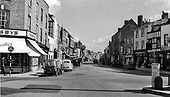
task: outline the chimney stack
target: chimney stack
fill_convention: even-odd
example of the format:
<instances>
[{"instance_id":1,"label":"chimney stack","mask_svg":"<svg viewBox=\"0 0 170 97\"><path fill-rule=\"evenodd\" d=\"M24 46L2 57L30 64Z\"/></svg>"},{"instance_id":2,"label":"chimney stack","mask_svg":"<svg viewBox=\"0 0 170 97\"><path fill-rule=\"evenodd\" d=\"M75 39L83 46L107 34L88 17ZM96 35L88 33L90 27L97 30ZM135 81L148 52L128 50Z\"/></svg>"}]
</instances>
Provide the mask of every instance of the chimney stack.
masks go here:
<instances>
[{"instance_id":1,"label":"chimney stack","mask_svg":"<svg viewBox=\"0 0 170 97\"><path fill-rule=\"evenodd\" d=\"M129 21L130 20L124 20L124 25L126 25Z\"/></svg>"},{"instance_id":2,"label":"chimney stack","mask_svg":"<svg viewBox=\"0 0 170 97\"><path fill-rule=\"evenodd\" d=\"M139 15L138 18L138 25L140 28L143 24L143 15Z\"/></svg>"},{"instance_id":3,"label":"chimney stack","mask_svg":"<svg viewBox=\"0 0 170 97\"><path fill-rule=\"evenodd\" d=\"M168 19L168 12L166 12L162 11L162 19Z\"/></svg>"}]
</instances>

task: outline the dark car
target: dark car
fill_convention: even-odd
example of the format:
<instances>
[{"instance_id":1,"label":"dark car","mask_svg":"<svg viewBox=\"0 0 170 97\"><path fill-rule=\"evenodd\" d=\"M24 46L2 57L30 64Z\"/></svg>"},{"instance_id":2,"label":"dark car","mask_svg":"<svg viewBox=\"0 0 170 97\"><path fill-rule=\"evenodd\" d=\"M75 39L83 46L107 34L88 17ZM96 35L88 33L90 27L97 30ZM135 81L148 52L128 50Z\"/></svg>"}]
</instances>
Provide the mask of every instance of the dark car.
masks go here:
<instances>
[{"instance_id":1,"label":"dark car","mask_svg":"<svg viewBox=\"0 0 170 97\"><path fill-rule=\"evenodd\" d=\"M47 60L46 64L45 65L44 71L44 75L58 75L59 73L59 69L57 65L57 62L54 60Z\"/></svg>"}]
</instances>

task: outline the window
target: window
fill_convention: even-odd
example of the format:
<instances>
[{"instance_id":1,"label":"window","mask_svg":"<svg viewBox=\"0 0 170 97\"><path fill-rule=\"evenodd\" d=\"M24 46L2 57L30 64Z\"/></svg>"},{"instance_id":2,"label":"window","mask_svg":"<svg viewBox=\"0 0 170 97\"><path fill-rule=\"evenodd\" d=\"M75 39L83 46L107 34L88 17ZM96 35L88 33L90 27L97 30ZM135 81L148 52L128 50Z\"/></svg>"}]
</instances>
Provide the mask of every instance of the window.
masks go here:
<instances>
[{"instance_id":1,"label":"window","mask_svg":"<svg viewBox=\"0 0 170 97\"><path fill-rule=\"evenodd\" d=\"M31 17L32 16L28 15L28 30L31 30Z\"/></svg>"},{"instance_id":2,"label":"window","mask_svg":"<svg viewBox=\"0 0 170 97\"><path fill-rule=\"evenodd\" d=\"M40 42L42 42L42 35L43 31L41 27L40 29Z\"/></svg>"},{"instance_id":3,"label":"window","mask_svg":"<svg viewBox=\"0 0 170 97\"><path fill-rule=\"evenodd\" d=\"M129 44L129 39L127 39L127 44Z\"/></svg>"},{"instance_id":4,"label":"window","mask_svg":"<svg viewBox=\"0 0 170 97\"><path fill-rule=\"evenodd\" d=\"M47 33L45 31L45 45L47 45Z\"/></svg>"},{"instance_id":5,"label":"window","mask_svg":"<svg viewBox=\"0 0 170 97\"><path fill-rule=\"evenodd\" d=\"M0 8L0 28L9 28L9 10L1 10Z\"/></svg>"},{"instance_id":6,"label":"window","mask_svg":"<svg viewBox=\"0 0 170 97\"><path fill-rule=\"evenodd\" d=\"M136 38L140 37L139 36L139 32L140 31L136 30Z\"/></svg>"},{"instance_id":7,"label":"window","mask_svg":"<svg viewBox=\"0 0 170 97\"><path fill-rule=\"evenodd\" d=\"M41 22L43 22L43 9L41 7Z\"/></svg>"},{"instance_id":8,"label":"window","mask_svg":"<svg viewBox=\"0 0 170 97\"><path fill-rule=\"evenodd\" d=\"M168 34L165 34L164 37L164 46L168 46Z\"/></svg>"},{"instance_id":9,"label":"window","mask_svg":"<svg viewBox=\"0 0 170 97\"><path fill-rule=\"evenodd\" d=\"M37 1L36 6L36 18L38 21L39 17L39 3Z\"/></svg>"},{"instance_id":10,"label":"window","mask_svg":"<svg viewBox=\"0 0 170 97\"><path fill-rule=\"evenodd\" d=\"M132 45L134 40L132 39L131 39L131 40Z\"/></svg>"},{"instance_id":11,"label":"window","mask_svg":"<svg viewBox=\"0 0 170 97\"><path fill-rule=\"evenodd\" d=\"M141 42L141 49L144 49L145 41L143 39Z\"/></svg>"},{"instance_id":12,"label":"window","mask_svg":"<svg viewBox=\"0 0 170 97\"><path fill-rule=\"evenodd\" d=\"M135 49L138 50L138 41L136 41L135 45Z\"/></svg>"},{"instance_id":13,"label":"window","mask_svg":"<svg viewBox=\"0 0 170 97\"><path fill-rule=\"evenodd\" d=\"M47 30L47 14L46 17L46 22L45 27Z\"/></svg>"},{"instance_id":14,"label":"window","mask_svg":"<svg viewBox=\"0 0 170 97\"><path fill-rule=\"evenodd\" d=\"M144 37L145 35L144 28L142 28L141 31L141 37Z\"/></svg>"}]
</instances>

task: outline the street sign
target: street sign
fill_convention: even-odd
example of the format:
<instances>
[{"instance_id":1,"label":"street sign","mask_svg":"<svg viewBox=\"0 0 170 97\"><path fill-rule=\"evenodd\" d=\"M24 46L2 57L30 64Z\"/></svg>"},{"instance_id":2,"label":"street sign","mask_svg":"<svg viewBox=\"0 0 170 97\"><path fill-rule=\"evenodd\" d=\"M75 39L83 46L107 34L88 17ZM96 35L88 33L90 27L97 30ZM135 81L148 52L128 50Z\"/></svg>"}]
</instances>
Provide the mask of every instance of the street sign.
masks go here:
<instances>
[{"instance_id":1,"label":"street sign","mask_svg":"<svg viewBox=\"0 0 170 97\"><path fill-rule=\"evenodd\" d=\"M14 47L13 46L9 46L8 49L8 51L12 52L14 49Z\"/></svg>"}]
</instances>

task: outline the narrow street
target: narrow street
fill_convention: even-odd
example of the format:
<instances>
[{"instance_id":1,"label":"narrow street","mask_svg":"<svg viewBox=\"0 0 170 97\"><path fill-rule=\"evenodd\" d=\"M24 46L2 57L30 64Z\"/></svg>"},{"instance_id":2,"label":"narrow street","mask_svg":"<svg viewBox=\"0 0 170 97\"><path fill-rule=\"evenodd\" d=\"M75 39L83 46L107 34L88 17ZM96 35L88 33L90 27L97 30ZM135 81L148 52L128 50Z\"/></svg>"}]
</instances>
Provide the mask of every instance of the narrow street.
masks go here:
<instances>
[{"instance_id":1,"label":"narrow street","mask_svg":"<svg viewBox=\"0 0 170 97\"><path fill-rule=\"evenodd\" d=\"M66 72L66 73L57 77L55 76L30 77L2 77L1 80L1 96L4 97L48 97L100 97L167 97L163 95L157 95L153 94L145 93L142 91L142 87L150 85L150 81L151 77L147 74L143 73L138 74L140 73L130 72L135 70L129 70L117 69L109 68L106 66L99 65L95 64L83 64L82 66L70 72ZM163 78L164 80L164 84L168 83L167 82L167 78Z\"/></svg>"}]
</instances>

